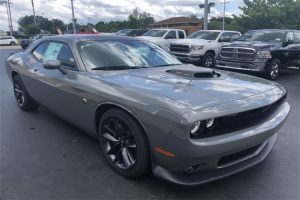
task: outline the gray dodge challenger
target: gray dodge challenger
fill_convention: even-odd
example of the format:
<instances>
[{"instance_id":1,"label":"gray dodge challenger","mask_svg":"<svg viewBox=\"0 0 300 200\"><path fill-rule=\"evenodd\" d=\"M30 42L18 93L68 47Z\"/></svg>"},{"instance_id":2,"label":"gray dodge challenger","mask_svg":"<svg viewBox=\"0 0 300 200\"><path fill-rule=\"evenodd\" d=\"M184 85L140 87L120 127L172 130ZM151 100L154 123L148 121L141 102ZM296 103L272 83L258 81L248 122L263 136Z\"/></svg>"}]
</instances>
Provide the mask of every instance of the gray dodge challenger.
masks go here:
<instances>
[{"instance_id":1,"label":"gray dodge challenger","mask_svg":"<svg viewBox=\"0 0 300 200\"><path fill-rule=\"evenodd\" d=\"M13 84L13 89L17 104L23 111L33 111L41 104L66 121L71 123L99 140L102 152L111 168L121 175L130 178L138 177L150 171L159 178L182 185L195 185L219 179L239 172L263 161L274 147L277 137L276 133L283 124L289 114L290 106L285 100L287 91L279 84L262 79L237 73L199 67L189 64L183 64L174 57L154 44L134 38L116 36L76 35L65 35L42 39L30 46L26 51L10 55L6 61L7 73Z\"/></svg>"}]
</instances>

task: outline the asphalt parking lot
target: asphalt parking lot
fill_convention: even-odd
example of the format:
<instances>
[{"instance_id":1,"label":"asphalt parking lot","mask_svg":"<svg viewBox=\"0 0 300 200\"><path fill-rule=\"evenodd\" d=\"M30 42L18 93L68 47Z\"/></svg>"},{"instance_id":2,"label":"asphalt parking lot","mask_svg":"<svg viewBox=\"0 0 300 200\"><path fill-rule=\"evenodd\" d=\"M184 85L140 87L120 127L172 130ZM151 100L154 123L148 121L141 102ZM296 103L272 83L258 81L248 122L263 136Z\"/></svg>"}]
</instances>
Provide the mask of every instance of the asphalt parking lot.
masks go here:
<instances>
[{"instance_id":1,"label":"asphalt parking lot","mask_svg":"<svg viewBox=\"0 0 300 200\"><path fill-rule=\"evenodd\" d=\"M285 125L280 129L278 142L270 156L262 163L244 172L219 181L195 187L183 187L167 183L156 178L151 174L136 180L128 180L116 174L106 164L96 140L79 130L61 120L43 108L39 108L36 112L30 113L23 112L17 107L12 90L12 86L7 77L3 60L12 52L21 51L15 47L0 47L0 138L0 188L0 199L178 199L278 199L300 199L300 90L300 73L293 71L284 72L278 80L289 92L288 101L291 105L291 113Z\"/></svg>"}]
</instances>

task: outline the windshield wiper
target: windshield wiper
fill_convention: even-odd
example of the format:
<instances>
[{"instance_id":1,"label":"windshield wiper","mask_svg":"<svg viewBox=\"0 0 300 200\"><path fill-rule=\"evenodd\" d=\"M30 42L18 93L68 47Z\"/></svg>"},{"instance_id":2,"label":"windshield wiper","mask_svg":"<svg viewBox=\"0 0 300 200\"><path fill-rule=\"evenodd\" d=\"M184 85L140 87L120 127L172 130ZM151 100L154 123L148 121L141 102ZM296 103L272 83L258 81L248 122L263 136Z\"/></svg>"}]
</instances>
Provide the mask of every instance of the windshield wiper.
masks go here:
<instances>
[{"instance_id":1,"label":"windshield wiper","mask_svg":"<svg viewBox=\"0 0 300 200\"><path fill-rule=\"evenodd\" d=\"M161 67L170 66L181 65L183 64L164 64L160 65L153 66L156 67Z\"/></svg>"},{"instance_id":2,"label":"windshield wiper","mask_svg":"<svg viewBox=\"0 0 300 200\"><path fill-rule=\"evenodd\" d=\"M92 68L92 70L122 70L135 69L146 68L148 67L136 66L102 66L104 67L100 67Z\"/></svg>"}]
</instances>

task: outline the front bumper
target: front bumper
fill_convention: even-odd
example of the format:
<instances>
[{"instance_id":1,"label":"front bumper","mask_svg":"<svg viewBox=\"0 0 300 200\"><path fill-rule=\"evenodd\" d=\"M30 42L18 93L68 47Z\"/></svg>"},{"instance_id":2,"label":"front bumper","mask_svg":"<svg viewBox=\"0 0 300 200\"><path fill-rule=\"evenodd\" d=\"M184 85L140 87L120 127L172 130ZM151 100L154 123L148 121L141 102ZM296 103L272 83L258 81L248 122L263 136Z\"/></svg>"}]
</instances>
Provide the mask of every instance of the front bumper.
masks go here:
<instances>
[{"instance_id":1,"label":"front bumper","mask_svg":"<svg viewBox=\"0 0 300 200\"><path fill-rule=\"evenodd\" d=\"M269 63L270 62L266 59L263 59L257 60L250 62L240 62L223 60L217 59L216 61L216 65L214 65L218 68L229 69L234 69L248 71L260 72L264 72Z\"/></svg>"},{"instance_id":2,"label":"front bumper","mask_svg":"<svg viewBox=\"0 0 300 200\"><path fill-rule=\"evenodd\" d=\"M202 60L203 59L203 55L199 54L184 53L176 52L171 52L173 51L169 52L173 55L177 57L177 59L182 60L180 61L193 62L198 62Z\"/></svg>"},{"instance_id":3,"label":"front bumper","mask_svg":"<svg viewBox=\"0 0 300 200\"><path fill-rule=\"evenodd\" d=\"M253 127L227 134L209 138L196 140L191 140L189 144L183 144L180 151L175 152L176 157L170 158L165 158L163 164L159 165L160 161L153 165L153 173L158 177L177 184L186 185L197 185L223 178L239 172L259 163L264 160L271 151L275 144L277 136L276 133L283 124L289 114L290 108L288 103L284 102L277 110L264 121ZM191 167L195 168L191 171L187 171ZM166 141L174 144L174 141Z\"/></svg>"}]
</instances>

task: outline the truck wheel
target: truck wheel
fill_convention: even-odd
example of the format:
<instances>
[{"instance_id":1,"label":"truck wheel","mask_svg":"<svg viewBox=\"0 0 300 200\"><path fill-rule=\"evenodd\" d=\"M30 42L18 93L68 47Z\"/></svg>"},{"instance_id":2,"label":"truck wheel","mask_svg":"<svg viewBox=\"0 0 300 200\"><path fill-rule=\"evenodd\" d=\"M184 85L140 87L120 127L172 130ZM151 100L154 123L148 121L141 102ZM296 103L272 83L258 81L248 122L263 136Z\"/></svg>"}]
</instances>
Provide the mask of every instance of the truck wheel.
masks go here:
<instances>
[{"instance_id":1,"label":"truck wheel","mask_svg":"<svg viewBox=\"0 0 300 200\"><path fill-rule=\"evenodd\" d=\"M272 60L268 67L266 69L266 77L270 80L275 80L279 77L280 71L280 61L276 59L275 59L273 60Z\"/></svg>"},{"instance_id":2,"label":"truck wheel","mask_svg":"<svg viewBox=\"0 0 300 200\"><path fill-rule=\"evenodd\" d=\"M210 52L209 52L205 53L205 54L203 58L202 65L205 67L210 68L214 67L215 61L214 63L214 58L215 58L214 54Z\"/></svg>"}]
</instances>

